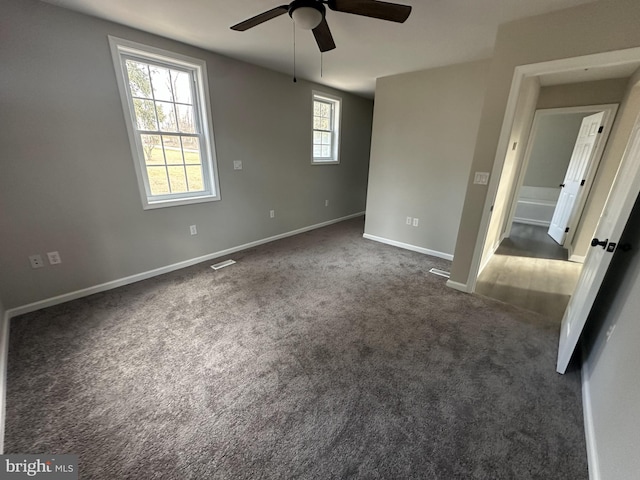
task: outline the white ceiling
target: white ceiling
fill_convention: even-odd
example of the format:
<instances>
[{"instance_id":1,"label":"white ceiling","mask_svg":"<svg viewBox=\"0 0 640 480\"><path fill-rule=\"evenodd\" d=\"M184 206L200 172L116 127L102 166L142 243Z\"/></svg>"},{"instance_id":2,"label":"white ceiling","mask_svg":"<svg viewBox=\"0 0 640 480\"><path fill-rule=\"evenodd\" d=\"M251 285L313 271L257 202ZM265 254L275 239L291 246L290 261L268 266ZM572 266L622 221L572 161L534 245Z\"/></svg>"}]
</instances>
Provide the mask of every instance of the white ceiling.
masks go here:
<instances>
[{"instance_id":1,"label":"white ceiling","mask_svg":"<svg viewBox=\"0 0 640 480\"><path fill-rule=\"evenodd\" d=\"M327 17L337 48L323 55L323 78L320 77L320 55L311 32L297 30L296 35L296 69L298 77L369 97L373 96L376 78L395 74L491 57L498 25L513 20L586 3L594 0L397 0L414 8L406 23L400 24L327 10ZM43 0L50 3L187 43L212 51L281 72L293 74L293 25L288 15L283 15L245 32L231 31L230 26L286 2L282 0Z\"/></svg>"}]
</instances>

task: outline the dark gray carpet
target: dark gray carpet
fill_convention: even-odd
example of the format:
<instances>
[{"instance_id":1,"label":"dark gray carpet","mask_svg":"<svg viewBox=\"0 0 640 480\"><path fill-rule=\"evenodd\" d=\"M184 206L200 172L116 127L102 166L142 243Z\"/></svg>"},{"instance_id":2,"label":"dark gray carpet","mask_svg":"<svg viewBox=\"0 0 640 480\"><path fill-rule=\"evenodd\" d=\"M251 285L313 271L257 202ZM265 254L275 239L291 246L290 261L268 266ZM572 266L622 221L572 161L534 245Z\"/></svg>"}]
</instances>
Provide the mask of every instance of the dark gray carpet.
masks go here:
<instances>
[{"instance_id":1,"label":"dark gray carpet","mask_svg":"<svg viewBox=\"0 0 640 480\"><path fill-rule=\"evenodd\" d=\"M356 219L235 254L236 265L214 272L207 263L13 319L11 326L8 378L6 453L79 453L81 478L114 479L384 478L389 479L587 479L587 471L579 376L576 372L560 377L554 370L559 326L536 314L481 297L463 294L446 287L444 278L427 274L430 267L449 269L449 262L362 239L363 219Z\"/></svg>"}]
</instances>

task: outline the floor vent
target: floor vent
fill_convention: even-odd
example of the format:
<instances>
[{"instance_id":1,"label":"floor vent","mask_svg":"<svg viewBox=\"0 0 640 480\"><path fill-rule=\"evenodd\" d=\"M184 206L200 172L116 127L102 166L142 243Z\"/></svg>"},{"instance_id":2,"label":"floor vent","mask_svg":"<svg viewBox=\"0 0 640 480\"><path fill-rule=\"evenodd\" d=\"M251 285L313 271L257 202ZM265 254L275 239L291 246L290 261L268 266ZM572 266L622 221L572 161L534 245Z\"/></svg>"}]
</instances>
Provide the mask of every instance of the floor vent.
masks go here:
<instances>
[{"instance_id":1,"label":"floor vent","mask_svg":"<svg viewBox=\"0 0 640 480\"><path fill-rule=\"evenodd\" d=\"M433 268L429 270L429 273L448 278L450 278L450 273L446 271L434 268Z\"/></svg>"},{"instance_id":2,"label":"floor vent","mask_svg":"<svg viewBox=\"0 0 640 480\"><path fill-rule=\"evenodd\" d=\"M212 265L211 268L215 270L217 270L231 265L237 263L233 260L229 259L229 260L224 261L217 264Z\"/></svg>"}]
</instances>

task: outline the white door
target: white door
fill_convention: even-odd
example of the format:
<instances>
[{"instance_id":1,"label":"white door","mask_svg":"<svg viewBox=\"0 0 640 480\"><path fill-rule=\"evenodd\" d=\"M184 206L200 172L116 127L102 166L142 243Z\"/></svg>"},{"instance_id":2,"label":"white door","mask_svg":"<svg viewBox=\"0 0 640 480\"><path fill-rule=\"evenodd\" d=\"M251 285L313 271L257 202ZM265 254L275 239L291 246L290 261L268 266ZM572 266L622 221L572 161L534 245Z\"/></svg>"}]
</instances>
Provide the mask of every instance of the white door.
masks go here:
<instances>
[{"instance_id":1,"label":"white door","mask_svg":"<svg viewBox=\"0 0 640 480\"><path fill-rule=\"evenodd\" d=\"M581 274L564 316L560 335L557 368L558 373L564 373L568 365L604 277L637 197L640 193L640 116L632 133L620 166L595 233L596 239L604 244L592 247L586 257Z\"/></svg>"},{"instance_id":2,"label":"white door","mask_svg":"<svg viewBox=\"0 0 640 480\"><path fill-rule=\"evenodd\" d=\"M551 222L548 233L558 244L563 245L566 237L566 230L572 219L577 201L591 162L604 116L604 111L585 117L582 122L563 183L560 185L561 191Z\"/></svg>"}]
</instances>

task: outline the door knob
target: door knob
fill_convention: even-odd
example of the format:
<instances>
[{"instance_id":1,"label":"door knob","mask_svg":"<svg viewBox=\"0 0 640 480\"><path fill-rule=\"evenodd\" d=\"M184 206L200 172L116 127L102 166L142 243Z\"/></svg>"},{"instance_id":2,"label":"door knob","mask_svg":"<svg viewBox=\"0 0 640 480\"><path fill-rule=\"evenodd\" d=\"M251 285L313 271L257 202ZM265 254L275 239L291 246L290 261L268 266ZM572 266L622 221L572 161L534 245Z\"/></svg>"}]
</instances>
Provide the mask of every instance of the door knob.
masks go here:
<instances>
[{"instance_id":1,"label":"door knob","mask_svg":"<svg viewBox=\"0 0 640 480\"><path fill-rule=\"evenodd\" d=\"M594 247L598 246L602 246L603 249L606 248L607 242L608 244L608 239L601 241L597 238L593 238L591 242L591 246Z\"/></svg>"}]
</instances>

